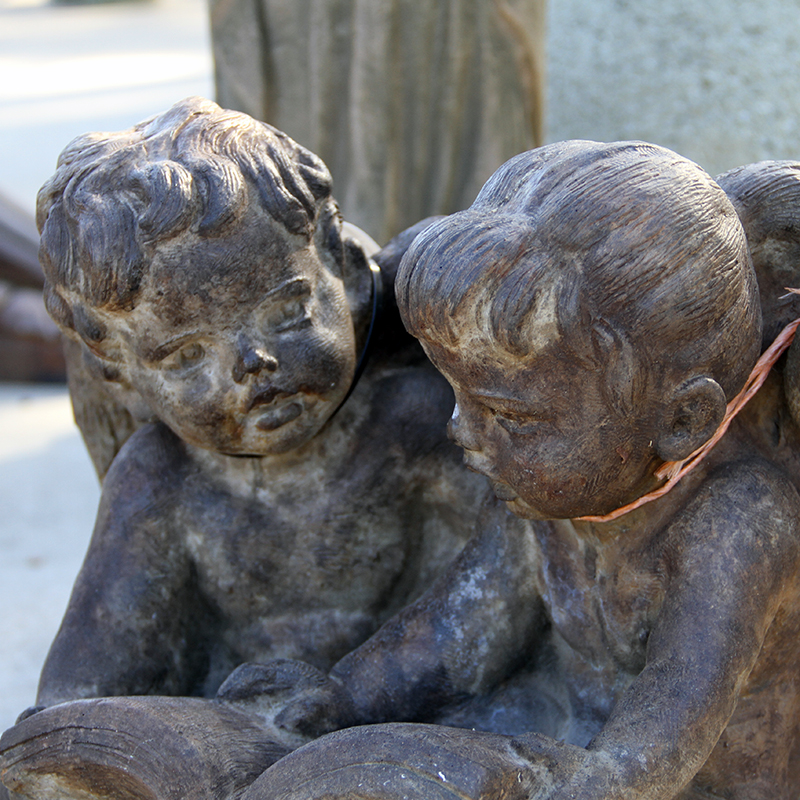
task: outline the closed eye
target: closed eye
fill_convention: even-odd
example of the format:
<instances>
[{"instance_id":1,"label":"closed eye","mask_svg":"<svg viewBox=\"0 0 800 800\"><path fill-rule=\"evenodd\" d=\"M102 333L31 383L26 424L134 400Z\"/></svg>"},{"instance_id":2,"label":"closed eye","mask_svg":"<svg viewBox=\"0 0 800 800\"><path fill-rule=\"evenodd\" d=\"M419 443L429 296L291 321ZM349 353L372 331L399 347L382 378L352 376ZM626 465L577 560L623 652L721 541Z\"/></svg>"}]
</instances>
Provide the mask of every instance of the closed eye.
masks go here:
<instances>
[{"instance_id":1,"label":"closed eye","mask_svg":"<svg viewBox=\"0 0 800 800\"><path fill-rule=\"evenodd\" d=\"M509 433L520 435L531 435L535 433L540 432L545 422L542 418L533 415L495 411L495 418L496 422Z\"/></svg>"},{"instance_id":2,"label":"closed eye","mask_svg":"<svg viewBox=\"0 0 800 800\"><path fill-rule=\"evenodd\" d=\"M164 358L161 362L162 367L167 370L174 371L189 370L199 365L205 357L207 351L200 343L192 342L182 346Z\"/></svg>"},{"instance_id":3,"label":"closed eye","mask_svg":"<svg viewBox=\"0 0 800 800\"><path fill-rule=\"evenodd\" d=\"M547 422L544 416L533 411L518 409L505 405L498 407L495 400L488 402L484 399L483 404L491 413L495 421L508 432L517 435L529 435L540 432L542 428Z\"/></svg>"},{"instance_id":4,"label":"closed eye","mask_svg":"<svg viewBox=\"0 0 800 800\"><path fill-rule=\"evenodd\" d=\"M273 316L272 321L274 331L279 332L305 327L311 323L311 315L309 305L310 298L306 297L294 297L286 300L277 308Z\"/></svg>"}]
</instances>

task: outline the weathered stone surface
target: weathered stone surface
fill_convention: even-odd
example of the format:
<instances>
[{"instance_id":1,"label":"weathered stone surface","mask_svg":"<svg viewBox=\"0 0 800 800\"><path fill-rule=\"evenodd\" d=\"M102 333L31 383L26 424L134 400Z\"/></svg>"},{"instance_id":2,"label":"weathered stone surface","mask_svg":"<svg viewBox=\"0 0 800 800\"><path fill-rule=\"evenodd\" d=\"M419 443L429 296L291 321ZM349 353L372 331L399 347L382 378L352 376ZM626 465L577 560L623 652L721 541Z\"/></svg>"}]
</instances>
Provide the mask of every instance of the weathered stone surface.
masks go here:
<instances>
[{"instance_id":1,"label":"weathered stone surface","mask_svg":"<svg viewBox=\"0 0 800 800\"><path fill-rule=\"evenodd\" d=\"M566 142L519 155L498 170L469 209L407 233L383 251L388 289L397 273L399 314L453 389L457 403L448 426L470 469L489 478L496 494L476 509L477 487L456 470L439 437L448 395L391 315L353 395L346 393L373 323L379 284L364 249L340 229L324 166L275 130L191 100L151 124L147 149L111 147L123 237L89 188L56 179L44 195L49 306L115 399L139 425L110 465L91 549L41 679L40 704L0 741L0 770L7 785L32 797L102 798L117 785L131 798L186 796L215 800L283 798L601 800L608 798L794 800L800 779L796 674L800 648L800 511L794 350L747 416L740 417L710 454L666 494L616 516L660 485L663 469L690 458L715 432L762 349L762 309L768 338L793 307L772 296L781 282L797 275L799 165L758 164L712 179L672 151L643 143ZM100 694L191 694L206 698L163 698L60 701ZM208 165L193 137L225 146ZM473 514L477 533L447 566ZM64 251L63 214L81 246ZM228 184L237 167L255 184ZM234 122L250 146L236 151Z\"/></svg>"},{"instance_id":2,"label":"weathered stone surface","mask_svg":"<svg viewBox=\"0 0 800 800\"><path fill-rule=\"evenodd\" d=\"M82 700L56 707L24 720L0 738L3 755L3 781L13 794L15 789L39 800L85 800L90 797L112 800L197 800L237 796L267 767L288 751L270 741L267 732L249 715L223 704L194 699L155 696Z\"/></svg>"},{"instance_id":3,"label":"weathered stone surface","mask_svg":"<svg viewBox=\"0 0 800 800\"><path fill-rule=\"evenodd\" d=\"M336 194L346 217L382 243L423 217L456 211L470 204L484 181L506 159L541 142L544 75L544 0L372 0L366 4L354 0L214 0L210 6L218 102L274 124L324 159L334 177Z\"/></svg>"},{"instance_id":4,"label":"weathered stone surface","mask_svg":"<svg viewBox=\"0 0 800 800\"><path fill-rule=\"evenodd\" d=\"M117 776L130 797L163 797L166 789L147 787L159 756L166 760L165 785L169 785L169 761L188 748L180 775L192 774L193 743L176 719L229 742L229 750L209 744L198 759L221 758L214 775L234 778L233 783L196 776L212 797L236 795L236 770L256 768L236 761L238 728L224 723L214 735L204 720L229 707L229 716L251 718L257 753L271 758L351 719L346 705L326 713L337 687L325 672L434 581L469 538L486 481L465 471L444 432L453 393L402 328L393 295L393 278L410 233L370 258L368 237L349 235L330 192L331 176L318 158L266 124L194 97L129 131L87 136L71 143L56 174L39 195L47 306L71 341L72 384L81 388L75 408L99 473L105 475L95 531L62 624L43 668L36 707L3 741L0 774L16 791L35 797L45 791L107 796ZM120 697L91 705L89 732L80 730L85 708L64 701L123 695L192 695L206 697L143 704ZM142 743L140 779L124 765L130 737ZM38 752L50 721L63 759ZM151 747L141 710L162 739L163 748ZM248 663L267 664L271 682L257 669L231 672ZM183 777L169 790L182 797Z\"/></svg>"}]
</instances>

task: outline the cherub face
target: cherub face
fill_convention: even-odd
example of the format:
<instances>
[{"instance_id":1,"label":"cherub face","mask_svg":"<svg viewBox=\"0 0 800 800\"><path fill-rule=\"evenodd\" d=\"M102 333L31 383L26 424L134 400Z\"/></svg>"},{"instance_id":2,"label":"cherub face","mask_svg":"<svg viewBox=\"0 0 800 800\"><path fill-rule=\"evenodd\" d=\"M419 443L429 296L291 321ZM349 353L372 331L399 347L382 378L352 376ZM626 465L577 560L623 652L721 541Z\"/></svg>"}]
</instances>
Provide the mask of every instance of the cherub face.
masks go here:
<instances>
[{"instance_id":1,"label":"cherub face","mask_svg":"<svg viewBox=\"0 0 800 800\"><path fill-rule=\"evenodd\" d=\"M429 342L423 343L433 363L445 375L455 391L456 405L449 427L450 436L464 451L464 463L472 470L488 476L496 494L518 516L537 519L568 518L607 513L644 492L657 462L647 428L633 419L625 419L611 407L603 392L603 373L582 367L560 353L557 345L549 345L541 354L522 359L486 342L469 341L470 345L453 349Z\"/></svg>"},{"instance_id":2,"label":"cherub face","mask_svg":"<svg viewBox=\"0 0 800 800\"><path fill-rule=\"evenodd\" d=\"M121 337L128 379L154 413L188 443L227 454L260 456L284 453L303 444L316 434L343 400L353 377L356 357L353 324L342 280L327 270L314 244L292 250L285 235L265 213L252 211L245 223L228 236L204 239L193 236L172 249L158 249L135 309L113 317Z\"/></svg>"}]
</instances>

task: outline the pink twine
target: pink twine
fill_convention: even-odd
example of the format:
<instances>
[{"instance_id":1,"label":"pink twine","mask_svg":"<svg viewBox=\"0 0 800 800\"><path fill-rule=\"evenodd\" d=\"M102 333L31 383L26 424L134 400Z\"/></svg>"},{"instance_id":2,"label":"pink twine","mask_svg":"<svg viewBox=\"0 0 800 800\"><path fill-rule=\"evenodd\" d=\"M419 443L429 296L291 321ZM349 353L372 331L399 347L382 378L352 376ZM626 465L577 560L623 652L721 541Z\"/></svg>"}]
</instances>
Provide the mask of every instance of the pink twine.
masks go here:
<instances>
[{"instance_id":1,"label":"pink twine","mask_svg":"<svg viewBox=\"0 0 800 800\"><path fill-rule=\"evenodd\" d=\"M727 405L723 420L713 436L685 459L678 461L665 462L655 473L655 477L666 482L658 488L645 494L633 502L620 507L605 515L597 516L583 516L576 519L592 522L605 522L614 520L635 509L665 495L689 472L703 460L727 431L733 419L757 392L765 381L773 365L792 342L800 322L800 317L786 326L759 359L750 374L743 388ZM787 289L789 293L800 294L800 289Z\"/></svg>"}]
</instances>

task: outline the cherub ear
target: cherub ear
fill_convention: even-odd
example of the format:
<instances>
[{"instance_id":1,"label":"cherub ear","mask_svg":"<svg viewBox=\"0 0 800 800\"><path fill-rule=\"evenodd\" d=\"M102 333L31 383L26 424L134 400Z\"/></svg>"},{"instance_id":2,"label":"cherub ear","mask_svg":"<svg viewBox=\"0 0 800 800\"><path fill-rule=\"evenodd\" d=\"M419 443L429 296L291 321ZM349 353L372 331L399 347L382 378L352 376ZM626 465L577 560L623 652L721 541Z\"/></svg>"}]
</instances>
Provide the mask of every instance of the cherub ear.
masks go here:
<instances>
[{"instance_id":1,"label":"cherub ear","mask_svg":"<svg viewBox=\"0 0 800 800\"><path fill-rule=\"evenodd\" d=\"M673 390L665 403L661 426L661 432L654 443L657 454L665 461L678 461L687 457L709 439L720 425L724 416L727 404L724 392L718 383L709 377L704 376L693 378L681 384Z\"/></svg>"},{"instance_id":2,"label":"cherub ear","mask_svg":"<svg viewBox=\"0 0 800 800\"><path fill-rule=\"evenodd\" d=\"M363 344L373 316L373 305L376 299L376 287L378 292L377 299L382 295L382 286L377 286L372 268L379 269L370 257L378 250L378 245L365 233L355 226L344 221L342 228L341 243L343 247L342 276L356 334L359 352ZM381 274L378 269L377 278L380 285Z\"/></svg>"}]
</instances>

